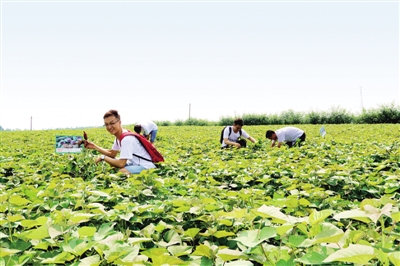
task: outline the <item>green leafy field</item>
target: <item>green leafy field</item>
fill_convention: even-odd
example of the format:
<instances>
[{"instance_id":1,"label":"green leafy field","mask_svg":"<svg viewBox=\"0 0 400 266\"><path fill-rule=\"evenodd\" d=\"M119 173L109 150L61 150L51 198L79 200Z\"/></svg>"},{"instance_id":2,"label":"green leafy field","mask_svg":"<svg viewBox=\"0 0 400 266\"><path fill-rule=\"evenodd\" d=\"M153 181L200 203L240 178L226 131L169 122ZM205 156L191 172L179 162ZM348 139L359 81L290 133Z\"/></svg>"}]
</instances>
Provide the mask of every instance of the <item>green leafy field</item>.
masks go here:
<instances>
[{"instance_id":1,"label":"green leafy field","mask_svg":"<svg viewBox=\"0 0 400 266\"><path fill-rule=\"evenodd\" d=\"M270 148L270 142L265 139L265 130L278 127L264 126L247 126L243 128L260 142L245 149L221 150L218 142L222 127L174 126L160 127L156 145L167 161L159 167L128 178L119 174L106 164L94 165L95 151L85 151L80 154L61 155L55 153L55 135L82 135L82 131L66 130L1 132L0 154L0 265L205 265L400 265L400 128L399 124L369 125L325 125L328 134L324 139L319 136L319 125L301 125L307 135L306 145L299 148ZM104 128L86 129L91 140L103 147L110 148L114 139Z\"/></svg>"}]
</instances>

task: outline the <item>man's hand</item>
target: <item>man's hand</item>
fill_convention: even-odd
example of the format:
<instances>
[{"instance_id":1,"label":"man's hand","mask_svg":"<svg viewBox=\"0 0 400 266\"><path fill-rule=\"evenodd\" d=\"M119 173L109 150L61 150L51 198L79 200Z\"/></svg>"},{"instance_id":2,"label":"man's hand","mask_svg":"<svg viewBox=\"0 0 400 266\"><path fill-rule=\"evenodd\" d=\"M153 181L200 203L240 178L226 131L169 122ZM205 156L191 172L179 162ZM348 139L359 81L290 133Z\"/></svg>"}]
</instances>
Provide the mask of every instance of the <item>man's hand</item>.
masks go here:
<instances>
[{"instance_id":1,"label":"man's hand","mask_svg":"<svg viewBox=\"0 0 400 266\"><path fill-rule=\"evenodd\" d=\"M95 163L97 164L102 161L103 161L102 157L100 156L95 159Z\"/></svg>"},{"instance_id":2,"label":"man's hand","mask_svg":"<svg viewBox=\"0 0 400 266\"><path fill-rule=\"evenodd\" d=\"M88 149L95 149L96 147L96 145L92 142L86 140L82 141L84 142L84 147Z\"/></svg>"}]
</instances>

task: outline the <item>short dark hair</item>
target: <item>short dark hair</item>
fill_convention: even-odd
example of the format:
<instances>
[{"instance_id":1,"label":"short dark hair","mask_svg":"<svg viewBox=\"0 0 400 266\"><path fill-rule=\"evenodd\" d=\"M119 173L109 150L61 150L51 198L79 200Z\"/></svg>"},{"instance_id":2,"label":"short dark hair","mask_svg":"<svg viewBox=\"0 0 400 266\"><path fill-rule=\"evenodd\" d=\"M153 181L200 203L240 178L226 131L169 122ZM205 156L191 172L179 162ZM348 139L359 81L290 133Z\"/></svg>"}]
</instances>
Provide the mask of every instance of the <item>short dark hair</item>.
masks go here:
<instances>
[{"instance_id":1,"label":"short dark hair","mask_svg":"<svg viewBox=\"0 0 400 266\"><path fill-rule=\"evenodd\" d=\"M141 124L136 124L134 127L134 131L139 134L140 134L140 133L142 129L142 128Z\"/></svg>"},{"instance_id":2,"label":"short dark hair","mask_svg":"<svg viewBox=\"0 0 400 266\"><path fill-rule=\"evenodd\" d=\"M119 115L117 110L112 109L108 111L104 114L103 119L107 118L108 117L113 116L117 118L119 121L120 119L120 115Z\"/></svg>"},{"instance_id":3,"label":"short dark hair","mask_svg":"<svg viewBox=\"0 0 400 266\"><path fill-rule=\"evenodd\" d=\"M272 137L273 133L274 134L276 133L272 130L267 130L266 133L266 138L268 138Z\"/></svg>"},{"instance_id":4,"label":"short dark hair","mask_svg":"<svg viewBox=\"0 0 400 266\"><path fill-rule=\"evenodd\" d=\"M236 125L243 126L244 124L244 122L242 118L236 118L234 121L234 125Z\"/></svg>"}]
</instances>

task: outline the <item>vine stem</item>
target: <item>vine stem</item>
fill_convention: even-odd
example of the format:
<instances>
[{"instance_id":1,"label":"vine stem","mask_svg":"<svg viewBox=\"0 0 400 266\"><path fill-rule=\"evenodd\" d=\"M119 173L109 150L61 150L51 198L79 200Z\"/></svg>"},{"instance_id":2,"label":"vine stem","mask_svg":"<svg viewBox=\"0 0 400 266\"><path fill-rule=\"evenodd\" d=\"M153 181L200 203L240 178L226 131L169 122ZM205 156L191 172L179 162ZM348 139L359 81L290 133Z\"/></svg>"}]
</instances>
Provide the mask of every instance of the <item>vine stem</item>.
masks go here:
<instances>
[{"instance_id":1,"label":"vine stem","mask_svg":"<svg viewBox=\"0 0 400 266\"><path fill-rule=\"evenodd\" d=\"M384 233L385 227L383 217L382 215L379 220L380 220L381 226L382 243L382 247L386 246L385 245L385 237Z\"/></svg>"},{"instance_id":2,"label":"vine stem","mask_svg":"<svg viewBox=\"0 0 400 266\"><path fill-rule=\"evenodd\" d=\"M268 262L272 263L272 260L271 262L267 255L262 245L262 243L260 243L260 246L265 257L267 261L270 261Z\"/></svg>"}]
</instances>

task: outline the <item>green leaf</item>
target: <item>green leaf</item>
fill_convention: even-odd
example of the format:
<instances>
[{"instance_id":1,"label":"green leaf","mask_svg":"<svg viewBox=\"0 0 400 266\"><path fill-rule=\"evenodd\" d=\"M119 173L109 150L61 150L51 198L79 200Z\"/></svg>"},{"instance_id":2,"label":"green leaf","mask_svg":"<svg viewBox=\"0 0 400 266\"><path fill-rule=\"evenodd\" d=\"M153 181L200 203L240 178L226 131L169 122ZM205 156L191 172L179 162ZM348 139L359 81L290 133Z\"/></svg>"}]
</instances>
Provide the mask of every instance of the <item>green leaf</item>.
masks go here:
<instances>
[{"instance_id":1,"label":"green leaf","mask_svg":"<svg viewBox=\"0 0 400 266\"><path fill-rule=\"evenodd\" d=\"M279 226L275 227L278 235L282 236L284 235L295 226L291 225L281 225L283 226Z\"/></svg>"},{"instance_id":2,"label":"green leaf","mask_svg":"<svg viewBox=\"0 0 400 266\"><path fill-rule=\"evenodd\" d=\"M215 237L220 238L224 237L236 235L232 232L222 231L218 231L214 234L213 234Z\"/></svg>"},{"instance_id":3,"label":"green leaf","mask_svg":"<svg viewBox=\"0 0 400 266\"><path fill-rule=\"evenodd\" d=\"M178 257L188 255L192 253L192 247L190 246L172 246L167 248L171 255Z\"/></svg>"},{"instance_id":4,"label":"green leaf","mask_svg":"<svg viewBox=\"0 0 400 266\"><path fill-rule=\"evenodd\" d=\"M201 201L204 202L202 203L206 205L207 204L213 204L217 203L215 199L211 198L202 198Z\"/></svg>"},{"instance_id":5,"label":"green leaf","mask_svg":"<svg viewBox=\"0 0 400 266\"><path fill-rule=\"evenodd\" d=\"M374 256L374 251L373 247L363 245L355 244L356 245L351 244L348 248L342 249L335 252L327 257L323 262L326 263L335 261L339 261L364 265L368 264L369 260L371 260Z\"/></svg>"},{"instance_id":6,"label":"green leaf","mask_svg":"<svg viewBox=\"0 0 400 266\"><path fill-rule=\"evenodd\" d=\"M147 261L148 259L148 257L141 255L138 256L140 249L139 245L135 245L131 250L130 248L130 252L122 258L117 259L115 262L116 265L126 265L131 266L132 264L132 262L141 261Z\"/></svg>"},{"instance_id":7,"label":"green leaf","mask_svg":"<svg viewBox=\"0 0 400 266\"><path fill-rule=\"evenodd\" d=\"M44 216L41 216L34 220L28 220L30 219L24 220L22 220L21 223L22 226L27 228L31 228L35 226L38 226L46 224L48 220L48 218Z\"/></svg>"},{"instance_id":8,"label":"green leaf","mask_svg":"<svg viewBox=\"0 0 400 266\"><path fill-rule=\"evenodd\" d=\"M197 249L191 254L193 255L204 256L208 258L212 258L213 254L213 250L209 247L205 245L201 244L195 248Z\"/></svg>"},{"instance_id":9,"label":"green leaf","mask_svg":"<svg viewBox=\"0 0 400 266\"><path fill-rule=\"evenodd\" d=\"M149 242L153 240L152 238L128 238L128 242L133 245L134 245L144 242Z\"/></svg>"},{"instance_id":10,"label":"green leaf","mask_svg":"<svg viewBox=\"0 0 400 266\"><path fill-rule=\"evenodd\" d=\"M75 257L73 255L66 252L62 252L54 257L45 259L41 261L42 265L44 263L48 264L47 263L51 264L49 263L61 264L65 264L65 262L73 260Z\"/></svg>"},{"instance_id":11,"label":"green leaf","mask_svg":"<svg viewBox=\"0 0 400 266\"><path fill-rule=\"evenodd\" d=\"M241 243L247 247L254 247L261 243L267 239L271 238L276 236L276 229L272 227L265 227L261 230L251 230L239 232L237 237L233 240L237 241Z\"/></svg>"},{"instance_id":12,"label":"green leaf","mask_svg":"<svg viewBox=\"0 0 400 266\"><path fill-rule=\"evenodd\" d=\"M310 202L306 199L302 198L299 200L299 204L302 206L309 206L310 204Z\"/></svg>"},{"instance_id":13,"label":"green leaf","mask_svg":"<svg viewBox=\"0 0 400 266\"><path fill-rule=\"evenodd\" d=\"M153 264L154 265L180 265L184 263L184 261L176 257L174 257L167 255L159 255L161 256L154 257L152 258Z\"/></svg>"},{"instance_id":14,"label":"green leaf","mask_svg":"<svg viewBox=\"0 0 400 266\"><path fill-rule=\"evenodd\" d=\"M305 255L298 259L295 260L299 262L308 265L318 265L323 264L323 262L328 256L329 255L322 254L319 252L312 251L305 254Z\"/></svg>"},{"instance_id":15,"label":"green leaf","mask_svg":"<svg viewBox=\"0 0 400 266\"><path fill-rule=\"evenodd\" d=\"M142 192L143 195L147 196L151 197L149 196L154 197L155 196L151 190L149 189L144 189Z\"/></svg>"},{"instance_id":16,"label":"green leaf","mask_svg":"<svg viewBox=\"0 0 400 266\"><path fill-rule=\"evenodd\" d=\"M40 225L36 220L23 220L22 222L21 220L21 225L26 228L32 228L32 227Z\"/></svg>"},{"instance_id":17,"label":"green leaf","mask_svg":"<svg viewBox=\"0 0 400 266\"><path fill-rule=\"evenodd\" d=\"M106 262L110 264L119 259L123 258L132 252L135 252L135 248L126 243L121 244L117 242L113 242L115 243L109 247L109 249L104 250L104 258L108 261Z\"/></svg>"},{"instance_id":18,"label":"green leaf","mask_svg":"<svg viewBox=\"0 0 400 266\"><path fill-rule=\"evenodd\" d=\"M263 205L261 207L257 209L257 213L258 211L262 217L267 218L273 218L276 222L281 223L289 222L290 221L289 217L281 212L279 208L273 206L269 206Z\"/></svg>"},{"instance_id":19,"label":"green leaf","mask_svg":"<svg viewBox=\"0 0 400 266\"><path fill-rule=\"evenodd\" d=\"M15 239L9 244L8 248L12 249L25 250L29 249L32 245L29 241L25 241L20 239L16 240ZM1 240L0 242L1 244Z\"/></svg>"},{"instance_id":20,"label":"green leaf","mask_svg":"<svg viewBox=\"0 0 400 266\"><path fill-rule=\"evenodd\" d=\"M236 261L225 263L222 265L226 266L251 266L255 265L253 263L249 261L238 260ZM203 266L202 264L201 266Z\"/></svg>"},{"instance_id":21,"label":"green leaf","mask_svg":"<svg viewBox=\"0 0 400 266\"><path fill-rule=\"evenodd\" d=\"M173 230L169 230L164 234L164 238L167 242L162 241L158 242L158 245L162 247L165 247L181 243L181 238L179 234L175 231Z\"/></svg>"},{"instance_id":22,"label":"green leaf","mask_svg":"<svg viewBox=\"0 0 400 266\"><path fill-rule=\"evenodd\" d=\"M392 219L396 222L400 222L400 212L395 212L391 214Z\"/></svg>"},{"instance_id":23,"label":"green leaf","mask_svg":"<svg viewBox=\"0 0 400 266\"><path fill-rule=\"evenodd\" d=\"M22 196L11 196L9 200L9 202L15 205L19 206L26 205L30 203L31 203L31 201L21 197Z\"/></svg>"},{"instance_id":24,"label":"green leaf","mask_svg":"<svg viewBox=\"0 0 400 266\"><path fill-rule=\"evenodd\" d=\"M96 215L92 214L84 213L76 213L78 214L74 214L71 218L70 216L70 222L71 220L72 224L78 224L80 223L89 221L90 218Z\"/></svg>"},{"instance_id":25,"label":"green leaf","mask_svg":"<svg viewBox=\"0 0 400 266\"><path fill-rule=\"evenodd\" d=\"M150 248L152 249L148 249L141 252L141 254L146 256L150 258L152 258L163 255L167 255L169 254L167 249L165 248Z\"/></svg>"},{"instance_id":26,"label":"green leaf","mask_svg":"<svg viewBox=\"0 0 400 266\"><path fill-rule=\"evenodd\" d=\"M67 243L69 244L63 244L62 247L65 252L68 252L73 254L77 256L80 256L88 250L94 245L94 242L87 242L84 240L74 238L76 239L72 239Z\"/></svg>"},{"instance_id":27,"label":"green leaf","mask_svg":"<svg viewBox=\"0 0 400 266\"><path fill-rule=\"evenodd\" d=\"M205 256L204 255L201 259L200 266L214 266L213 260Z\"/></svg>"},{"instance_id":28,"label":"green leaf","mask_svg":"<svg viewBox=\"0 0 400 266\"><path fill-rule=\"evenodd\" d=\"M34 249L35 249L46 250L44 251L48 250L49 246L49 243L47 241L43 241L39 243L35 245L34 244Z\"/></svg>"},{"instance_id":29,"label":"green leaf","mask_svg":"<svg viewBox=\"0 0 400 266\"><path fill-rule=\"evenodd\" d=\"M388 254L383 251L382 249L377 249L379 250L375 250L375 254L379 261L380 261L380 265L389 265L389 259Z\"/></svg>"},{"instance_id":30,"label":"green leaf","mask_svg":"<svg viewBox=\"0 0 400 266\"><path fill-rule=\"evenodd\" d=\"M388 255L389 259L393 264L394 265L400 265L400 252L395 252L391 253Z\"/></svg>"},{"instance_id":31,"label":"green leaf","mask_svg":"<svg viewBox=\"0 0 400 266\"><path fill-rule=\"evenodd\" d=\"M92 255L94 256L87 257L83 259L80 260L79 266L99 266L101 262L100 260L100 256L98 255Z\"/></svg>"},{"instance_id":32,"label":"green leaf","mask_svg":"<svg viewBox=\"0 0 400 266\"><path fill-rule=\"evenodd\" d=\"M0 257L4 257L14 254L21 252L22 250L15 249L11 249L0 247Z\"/></svg>"},{"instance_id":33,"label":"green leaf","mask_svg":"<svg viewBox=\"0 0 400 266\"><path fill-rule=\"evenodd\" d=\"M198 228L191 228L187 229L184 233L184 236L187 236L193 239L194 239L196 235L200 232L200 229Z\"/></svg>"},{"instance_id":34,"label":"green leaf","mask_svg":"<svg viewBox=\"0 0 400 266\"><path fill-rule=\"evenodd\" d=\"M222 220L218 220L218 223L219 225L232 226L233 222L230 220L224 219L220 219Z\"/></svg>"},{"instance_id":35,"label":"green leaf","mask_svg":"<svg viewBox=\"0 0 400 266\"><path fill-rule=\"evenodd\" d=\"M245 216L247 212L247 210L245 209L234 209L233 211L226 213L223 215L224 217L240 219L244 217L245 217Z\"/></svg>"},{"instance_id":36,"label":"green leaf","mask_svg":"<svg viewBox=\"0 0 400 266\"><path fill-rule=\"evenodd\" d=\"M386 215L386 216L390 217L390 212L392 208L393 205L391 203L387 203L381 210L370 205L365 205L364 208L365 212L366 212L368 217L375 223L377 223L377 222L382 215Z\"/></svg>"},{"instance_id":37,"label":"green leaf","mask_svg":"<svg viewBox=\"0 0 400 266\"><path fill-rule=\"evenodd\" d=\"M319 212L315 210L310 214L309 219L309 221L311 225L315 225L320 223L322 222L335 211L331 210L323 210Z\"/></svg>"},{"instance_id":38,"label":"green leaf","mask_svg":"<svg viewBox=\"0 0 400 266\"><path fill-rule=\"evenodd\" d=\"M338 243L345 233L340 229L333 225L328 223L324 223L322 226L321 232L316 235L314 239L314 243Z\"/></svg>"},{"instance_id":39,"label":"green leaf","mask_svg":"<svg viewBox=\"0 0 400 266\"><path fill-rule=\"evenodd\" d=\"M371 220L370 219L366 213L367 212L358 209L356 210L345 211L337 214L332 217L337 220L349 218L361 221L368 224Z\"/></svg>"},{"instance_id":40,"label":"green leaf","mask_svg":"<svg viewBox=\"0 0 400 266\"><path fill-rule=\"evenodd\" d=\"M102 224L95 235L94 236L94 240L96 240L96 241L104 239L107 236L115 232L113 229L115 223L104 223L106 224Z\"/></svg>"},{"instance_id":41,"label":"green leaf","mask_svg":"<svg viewBox=\"0 0 400 266\"><path fill-rule=\"evenodd\" d=\"M95 232L96 234L96 229L97 228L93 227L84 226L78 229L78 233L80 237L89 237L94 236Z\"/></svg>"},{"instance_id":42,"label":"green leaf","mask_svg":"<svg viewBox=\"0 0 400 266\"><path fill-rule=\"evenodd\" d=\"M190 206L181 206L177 208L173 211L180 212L186 212L190 210Z\"/></svg>"},{"instance_id":43,"label":"green leaf","mask_svg":"<svg viewBox=\"0 0 400 266\"><path fill-rule=\"evenodd\" d=\"M296 235L293 235L289 236L289 243L294 246L297 247L299 247L303 242L306 238L303 236Z\"/></svg>"},{"instance_id":44,"label":"green leaf","mask_svg":"<svg viewBox=\"0 0 400 266\"><path fill-rule=\"evenodd\" d=\"M240 258L243 254L242 252L235 250L226 249L222 249L217 252L217 256L221 258L222 260L226 262L227 261L235 260Z\"/></svg>"},{"instance_id":45,"label":"green leaf","mask_svg":"<svg viewBox=\"0 0 400 266\"><path fill-rule=\"evenodd\" d=\"M49 230L49 228L47 224L45 224L36 229L26 231L20 234L22 236L29 239L35 239L39 240L50 237Z\"/></svg>"},{"instance_id":46,"label":"green leaf","mask_svg":"<svg viewBox=\"0 0 400 266\"><path fill-rule=\"evenodd\" d=\"M109 198L111 196L107 193L102 191L96 191L92 190L94 191L87 191L87 194L90 195L94 195L96 196Z\"/></svg>"},{"instance_id":47,"label":"green leaf","mask_svg":"<svg viewBox=\"0 0 400 266\"><path fill-rule=\"evenodd\" d=\"M15 222L18 221L23 220L26 218L22 215L18 214L17 215L13 215L7 216L7 220L11 222Z\"/></svg>"},{"instance_id":48,"label":"green leaf","mask_svg":"<svg viewBox=\"0 0 400 266\"><path fill-rule=\"evenodd\" d=\"M209 204L205 206L204 205L204 210L206 210L208 212L212 212L212 211L220 209L220 207L214 204Z\"/></svg>"},{"instance_id":49,"label":"green leaf","mask_svg":"<svg viewBox=\"0 0 400 266\"><path fill-rule=\"evenodd\" d=\"M62 230L62 226L55 225L50 227L49 228L49 232L50 238L54 239L55 238L58 236L63 234L64 233L60 230Z\"/></svg>"}]
</instances>

